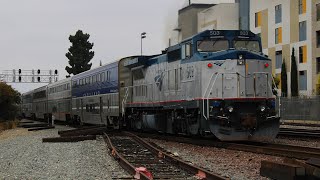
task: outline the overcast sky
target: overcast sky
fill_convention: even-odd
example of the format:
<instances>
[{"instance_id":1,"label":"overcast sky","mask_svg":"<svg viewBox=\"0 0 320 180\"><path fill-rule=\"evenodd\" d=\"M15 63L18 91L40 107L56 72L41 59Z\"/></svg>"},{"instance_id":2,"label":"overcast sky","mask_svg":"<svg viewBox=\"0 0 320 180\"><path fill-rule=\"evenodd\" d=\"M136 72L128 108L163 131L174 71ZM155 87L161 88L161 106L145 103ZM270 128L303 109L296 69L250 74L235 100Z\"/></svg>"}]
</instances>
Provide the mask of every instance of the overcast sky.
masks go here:
<instances>
[{"instance_id":1,"label":"overcast sky","mask_svg":"<svg viewBox=\"0 0 320 180\"><path fill-rule=\"evenodd\" d=\"M92 61L94 67L98 67L100 60L105 64L123 57L140 54L140 32L147 32L147 37L143 43L144 54L156 54L161 52L161 50L167 47L168 41L167 32L173 28L177 20L177 12L186 2L186 0L75 0L0 0L0 70L11 70L20 68L24 70L39 69L47 70L52 69L58 69L60 77L58 78L63 79L67 74L64 68L68 63L68 59L64 56L71 44L68 39L70 34L74 34L79 29L91 35L89 41L94 43L94 47L95 55ZM46 84L10 84L20 92L24 92ZM204 2L212 2L220 0L196 0Z\"/></svg>"}]
</instances>

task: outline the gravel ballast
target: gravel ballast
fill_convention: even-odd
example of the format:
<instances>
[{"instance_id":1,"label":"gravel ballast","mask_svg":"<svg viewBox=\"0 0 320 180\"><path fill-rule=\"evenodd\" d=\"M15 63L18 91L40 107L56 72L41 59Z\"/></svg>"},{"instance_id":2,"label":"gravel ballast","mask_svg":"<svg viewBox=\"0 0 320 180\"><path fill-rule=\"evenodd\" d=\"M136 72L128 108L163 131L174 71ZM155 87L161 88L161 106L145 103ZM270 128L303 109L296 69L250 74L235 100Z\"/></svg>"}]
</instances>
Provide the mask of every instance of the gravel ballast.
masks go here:
<instances>
[{"instance_id":1,"label":"gravel ballast","mask_svg":"<svg viewBox=\"0 0 320 180\"><path fill-rule=\"evenodd\" d=\"M0 135L0 177L4 179L110 179L115 178L130 177L118 164L112 157L108 155L107 148L102 137L98 136L97 140L85 141L73 143L42 143L42 138L47 137L53 137L58 136L58 130L67 130L68 128L64 126L56 126L56 129L47 130L35 132L29 132L25 129L20 128L3 132Z\"/></svg>"}]
</instances>

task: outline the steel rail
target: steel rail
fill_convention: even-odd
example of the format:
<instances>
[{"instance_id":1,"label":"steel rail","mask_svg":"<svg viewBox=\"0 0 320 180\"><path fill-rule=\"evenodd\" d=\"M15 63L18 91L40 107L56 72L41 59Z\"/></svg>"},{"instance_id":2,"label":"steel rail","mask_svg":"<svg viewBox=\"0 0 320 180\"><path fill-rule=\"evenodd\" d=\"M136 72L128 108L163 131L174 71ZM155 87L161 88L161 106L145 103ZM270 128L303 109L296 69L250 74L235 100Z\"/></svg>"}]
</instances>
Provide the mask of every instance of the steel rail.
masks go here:
<instances>
[{"instance_id":1,"label":"steel rail","mask_svg":"<svg viewBox=\"0 0 320 180\"><path fill-rule=\"evenodd\" d=\"M278 136L288 136L295 137L312 138L320 138L320 130L301 129L282 128L280 128L280 132L279 132Z\"/></svg>"},{"instance_id":2,"label":"steel rail","mask_svg":"<svg viewBox=\"0 0 320 180\"><path fill-rule=\"evenodd\" d=\"M148 149L153 152L153 153L159 155L157 156L169 162L172 164L174 164L189 172L193 174L201 179L214 179L221 180L230 179L221 176L217 174L212 173L204 169L194 165L189 164L179 159L168 154L153 146L149 143L142 139L136 135L132 133L128 132L124 132L124 134L125 134L132 137L141 144Z\"/></svg>"},{"instance_id":3,"label":"steel rail","mask_svg":"<svg viewBox=\"0 0 320 180\"><path fill-rule=\"evenodd\" d=\"M148 134L140 133L134 133L140 136L144 136L147 138L152 138L164 140L174 142L184 143L203 146L210 147L222 148L239 151L243 151L255 153L271 155L278 156L294 158L304 160L311 158L320 158L320 149L316 148L312 148L299 146L295 146L279 144L263 143L257 143L247 142L243 143L239 142L240 143L230 142L223 142L212 139L194 138L189 138L172 136L168 135L164 136L158 136L154 134Z\"/></svg>"},{"instance_id":4,"label":"steel rail","mask_svg":"<svg viewBox=\"0 0 320 180\"><path fill-rule=\"evenodd\" d=\"M137 173L135 169L136 169L133 165L126 160L117 150L113 145L108 134L104 133L104 135L103 135L105 143L108 145L109 149L110 150L113 157L117 160L121 167L125 169L128 172L133 175L137 175L135 174ZM145 180L152 180L144 174L139 172L138 172L140 176L140 179Z\"/></svg>"}]
</instances>

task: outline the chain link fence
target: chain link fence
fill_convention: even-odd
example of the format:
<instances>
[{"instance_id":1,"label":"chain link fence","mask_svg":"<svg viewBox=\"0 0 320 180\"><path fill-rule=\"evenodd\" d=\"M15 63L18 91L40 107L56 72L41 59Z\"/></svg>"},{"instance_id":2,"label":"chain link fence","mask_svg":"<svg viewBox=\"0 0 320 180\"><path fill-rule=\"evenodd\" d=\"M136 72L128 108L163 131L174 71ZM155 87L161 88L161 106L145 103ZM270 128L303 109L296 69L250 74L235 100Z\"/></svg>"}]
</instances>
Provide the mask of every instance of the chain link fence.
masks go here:
<instances>
[{"instance_id":1,"label":"chain link fence","mask_svg":"<svg viewBox=\"0 0 320 180\"><path fill-rule=\"evenodd\" d=\"M310 97L304 97L286 98L282 97L277 99L277 108L279 112L279 114L282 120L311 121L319 121L320 123L320 96L312 96Z\"/></svg>"}]
</instances>

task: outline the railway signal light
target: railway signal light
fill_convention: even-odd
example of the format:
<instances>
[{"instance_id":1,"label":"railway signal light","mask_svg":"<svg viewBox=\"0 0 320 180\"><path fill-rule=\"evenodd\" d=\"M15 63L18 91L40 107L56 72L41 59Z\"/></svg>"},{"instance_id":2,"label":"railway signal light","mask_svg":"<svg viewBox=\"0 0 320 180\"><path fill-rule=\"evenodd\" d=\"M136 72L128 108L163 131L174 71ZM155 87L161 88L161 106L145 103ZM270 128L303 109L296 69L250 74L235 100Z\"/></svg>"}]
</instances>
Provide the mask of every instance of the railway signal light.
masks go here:
<instances>
[{"instance_id":1,"label":"railway signal light","mask_svg":"<svg viewBox=\"0 0 320 180\"><path fill-rule=\"evenodd\" d=\"M212 68L213 64L212 66L212 63L208 63L207 67L208 65L208 68Z\"/></svg>"},{"instance_id":2,"label":"railway signal light","mask_svg":"<svg viewBox=\"0 0 320 180\"><path fill-rule=\"evenodd\" d=\"M39 70L38 68L37 73L40 74L40 69Z\"/></svg>"},{"instance_id":3,"label":"railway signal light","mask_svg":"<svg viewBox=\"0 0 320 180\"><path fill-rule=\"evenodd\" d=\"M54 72L56 76L58 74L58 70L56 70Z\"/></svg>"},{"instance_id":4,"label":"railway signal light","mask_svg":"<svg viewBox=\"0 0 320 180\"><path fill-rule=\"evenodd\" d=\"M270 67L269 66L269 63L265 63L264 66L266 68Z\"/></svg>"}]
</instances>

